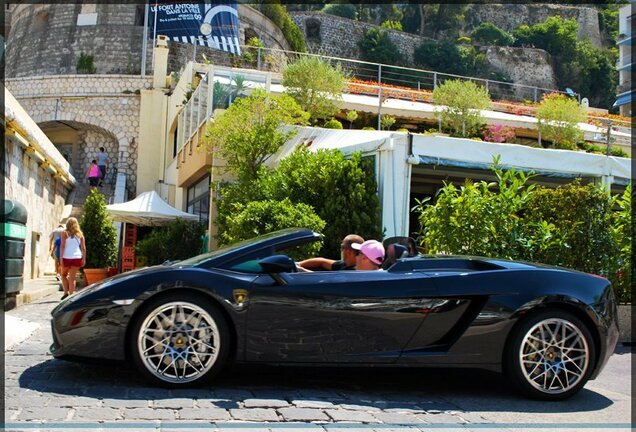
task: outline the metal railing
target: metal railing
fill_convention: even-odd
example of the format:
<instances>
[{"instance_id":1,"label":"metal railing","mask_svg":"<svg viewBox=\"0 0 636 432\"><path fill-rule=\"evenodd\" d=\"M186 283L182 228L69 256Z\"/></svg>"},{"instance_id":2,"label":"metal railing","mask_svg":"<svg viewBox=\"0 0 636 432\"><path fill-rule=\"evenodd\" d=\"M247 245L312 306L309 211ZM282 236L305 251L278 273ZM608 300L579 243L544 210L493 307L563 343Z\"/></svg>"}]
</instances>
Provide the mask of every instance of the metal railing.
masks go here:
<instances>
[{"instance_id":1,"label":"metal railing","mask_svg":"<svg viewBox=\"0 0 636 432\"><path fill-rule=\"evenodd\" d=\"M387 84L421 90L433 90L445 81L451 79L468 80L483 85L489 92L492 100L506 100L520 102L540 102L542 95L550 93L557 93L568 94L567 92L553 89L482 78L459 75L427 70L391 65L317 54L307 53L271 48L252 47L241 45L242 52L256 52L255 69L276 72L280 70L273 70L272 66L276 66L276 62L268 62L266 57L276 54L292 59L304 56L313 56L329 61L332 65L339 64L351 77L380 84ZM581 94L574 93L580 102Z\"/></svg>"}]
</instances>

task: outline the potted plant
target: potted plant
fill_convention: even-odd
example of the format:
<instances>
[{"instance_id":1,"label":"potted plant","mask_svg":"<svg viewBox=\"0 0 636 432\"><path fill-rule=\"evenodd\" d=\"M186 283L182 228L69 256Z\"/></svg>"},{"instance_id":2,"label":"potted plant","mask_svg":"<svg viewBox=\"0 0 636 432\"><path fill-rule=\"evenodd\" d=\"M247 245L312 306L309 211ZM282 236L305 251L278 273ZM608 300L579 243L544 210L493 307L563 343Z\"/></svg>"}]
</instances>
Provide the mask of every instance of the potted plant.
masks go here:
<instances>
[{"instance_id":1,"label":"potted plant","mask_svg":"<svg viewBox=\"0 0 636 432\"><path fill-rule=\"evenodd\" d=\"M85 238L87 255L84 270L87 286L106 277L108 268L116 264L117 252L117 234L111 218L107 211L106 206L105 196L97 190L93 190L86 199L83 209L83 213L80 219L80 226Z\"/></svg>"}]
</instances>

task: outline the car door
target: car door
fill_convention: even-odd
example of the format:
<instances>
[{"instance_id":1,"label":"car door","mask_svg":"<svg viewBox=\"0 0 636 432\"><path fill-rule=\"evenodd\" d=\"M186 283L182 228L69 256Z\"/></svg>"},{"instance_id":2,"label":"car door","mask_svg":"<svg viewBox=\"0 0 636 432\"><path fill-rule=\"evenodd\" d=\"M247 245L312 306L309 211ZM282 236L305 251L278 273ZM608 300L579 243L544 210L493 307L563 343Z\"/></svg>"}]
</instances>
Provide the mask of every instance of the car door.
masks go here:
<instances>
[{"instance_id":1,"label":"car door","mask_svg":"<svg viewBox=\"0 0 636 432\"><path fill-rule=\"evenodd\" d=\"M434 285L428 275L409 272L397 273L382 271L339 271L331 272L284 273L274 277L264 273L257 277L250 288L246 338L246 360L268 362L388 363L395 362L412 336L421 327L436 296Z\"/></svg>"}]
</instances>

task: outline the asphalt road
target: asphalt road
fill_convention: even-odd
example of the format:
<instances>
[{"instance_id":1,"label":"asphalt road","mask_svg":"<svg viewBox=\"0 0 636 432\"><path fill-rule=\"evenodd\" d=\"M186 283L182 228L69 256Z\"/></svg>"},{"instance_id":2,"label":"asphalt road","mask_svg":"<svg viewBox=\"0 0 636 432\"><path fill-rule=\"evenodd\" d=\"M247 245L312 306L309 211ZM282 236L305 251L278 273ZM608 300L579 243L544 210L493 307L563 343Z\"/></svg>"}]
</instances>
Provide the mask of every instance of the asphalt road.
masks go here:
<instances>
[{"instance_id":1,"label":"asphalt road","mask_svg":"<svg viewBox=\"0 0 636 432\"><path fill-rule=\"evenodd\" d=\"M234 367L218 378L210 388L177 391L148 387L132 368L119 364L80 364L53 359L47 351L51 342L49 316L60 295L56 294L6 313L9 317L35 329L28 338L5 350L5 428L11 431L149 430L196 431L228 430L247 431L338 431L445 430L562 431L631 430L631 409L632 353L624 347L619 347L598 379L588 383L580 393L567 401L550 403L527 400L511 391L502 377L497 374L476 370L357 368Z\"/></svg>"}]
</instances>

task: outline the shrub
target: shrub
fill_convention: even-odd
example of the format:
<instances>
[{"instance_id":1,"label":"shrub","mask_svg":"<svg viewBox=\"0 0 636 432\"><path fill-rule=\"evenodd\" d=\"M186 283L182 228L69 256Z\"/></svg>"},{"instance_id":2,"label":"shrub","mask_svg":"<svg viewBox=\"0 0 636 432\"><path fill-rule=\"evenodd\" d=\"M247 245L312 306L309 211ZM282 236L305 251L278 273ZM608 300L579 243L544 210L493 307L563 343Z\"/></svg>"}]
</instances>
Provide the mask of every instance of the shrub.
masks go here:
<instances>
[{"instance_id":1,"label":"shrub","mask_svg":"<svg viewBox=\"0 0 636 432\"><path fill-rule=\"evenodd\" d=\"M610 154L613 156L617 157L621 157L628 158L629 156L623 149L616 147L612 147L610 150Z\"/></svg>"},{"instance_id":2,"label":"shrub","mask_svg":"<svg viewBox=\"0 0 636 432\"><path fill-rule=\"evenodd\" d=\"M472 38L477 41L490 45L509 46L514 43L514 39L511 34L501 29L489 21L481 24L472 32Z\"/></svg>"},{"instance_id":3,"label":"shrub","mask_svg":"<svg viewBox=\"0 0 636 432\"><path fill-rule=\"evenodd\" d=\"M117 233L112 220L106 208L106 200L104 195L100 192L96 190L92 190L85 201L83 208L83 212L79 222L80 226L85 238L86 251L87 257L86 256L85 268L107 268L115 265L117 260L118 245L117 240Z\"/></svg>"},{"instance_id":4,"label":"shrub","mask_svg":"<svg viewBox=\"0 0 636 432\"><path fill-rule=\"evenodd\" d=\"M466 181L462 187L458 188L451 183L445 183L443 188L438 191L434 205L425 205L428 199L420 200L414 210L418 212L425 248L431 253L443 253L477 255L490 257L517 258L523 245L519 214L532 194L535 186L526 186L528 175L513 169L505 171L493 166L498 182L494 183ZM493 191L496 186L500 192Z\"/></svg>"},{"instance_id":5,"label":"shrub","mask_svg":"<svg viewBox=\"0 0 636 432\"><path fill-rule=\"evenodd\" d=\"M140 256L145 256L148 261L148 265L155 265L160 264L166 261L183 260L199 254L201 245L201 237L205 234L206 226L200 223L187 221L179 218L162 227L156 227L143 239L139 241L136 246L136 253Z\"/></svg>"},{"instance_id":6,"label":"shrub","mask_svg":"<svg viewBox=\"0 0 636 432\"><path fill-rule=\"evenodd\" d=\"M436 87L433 92L433 99L435 104L438 105L437 110L444 124L451 129L453 134L457 136L471 136L477 133L481 125L484 121L480 111L489 107L491 103L487 90L483 87L477 85L471 81L451 80L447 80L443 84Z\"/></svg>"},{"instance_id":7,"label":"shrub","mask_svg":"<svg viewBox=\"0 0 636 432\"><path fill-rule=\"evenodd\" d=\"M92 55L86 54L82 52L79 57L76 64L76 72L79 74L96 74L96 68L94 64L94 56Z\"/></svg>"},{"instance_id":8,"label":"shrub","mask_svg":"<svg viewBox=\"0 0 636 432\"><path fill-rule=\"evenodd\" d=\"M252 37L246 42L246 46L242 53L243 58L249 65L253 66L257 66L258 60L258 48L265 48L264 43L257 37ZM265 56L265 51L261 51L261 55ZM215 85L217 82L215 80Z\"/></svg>"},{"instance_id":9,"label":"shrub","mask_svg":"<svg viewBox=\"0 0 636 432\"><path fill-rule=\"evenodd\" d=\"M577 180L569 184L552 189L542 188L537 190L529 202L525 214L525 220L529 223L544 222L554 226L551 236L557 240L551 247L535 251L534 258L540 262L571 268L612 278L618 253L616 241L612 234L611 228L613 224L612 200L608 192L593 184L583 185Z\"/></svg>"},{"instance_id":10,"label":"shrub","mask_svg":"<svg viewBox=\"0 0 636 432\"><path fill-rule=\"evenodd\" d=\"M292 19L288 13L285 6L279 3L274 3L264 2L266 3L253 4L253 6L270 19L280 28L285 38L289 43L293 51L302 52L306 52L306 46L302 32Z\"/></svg>"},{"instance_id":11,"label":"shrub","mask_svg":"<svg viewBox=\"0 0 636 432\"><path fill-rule=\"evenodd\" d=\"M385 29L401 31L403 30L401 22L392 20L389 20L382 22L380 26Z\"/></svg>"},{"instance_id":12,"label":"shrub","mask_svg":"<svg viewBox=\"0 0 636 432\"><path fill-rule=\"evenodd\" d=\"M484 135L484 141L491 142L499 143L508 142L515 138L514 128L502 125L487 125L484 129L483 133Z\"/></svg>"},{"instance_id":13,"label":"shrub","mask_svg":"<svg viewBox=\"0 0 636 432\"><path fill-rule=\"evenodd\" d=\"M390 38L386 30L378 28L373 28L365 31L363 38L358 43L363 59L367 61L392 65L399 65L403 63L404 55L394 42Z\"/></svg>"},{"instance_id":14,"label":"shrub","mask_svg":"<svg viewBox=\"0 0 636 432\"><path fill-rule=\"evenodd\" d=\"M356 8L354 5L347 3L333 3L325 5L321 12L325 12L324 13L354 20L358 19L357 18L357 13Z\"/></svg>"},{"instance_id":15,"label":"shrub","mask_svg":"<svg viewBox=\"0 0 636 432\"><path fill-rule=\"evenodd\" d=\"M343 129L342 123L338 120L334 118L332 118L324 123L324 128L333 129Z\"/></svg>"},{"instance_id":16,"label":"shrub","mask_svg":"<svg viewBox=\"0 0 636 432\"><path fill-rule=\"evenodd\" d=\"M542 137L552 142L556 148L569 149L575 149L577 144L583 139L583 133L577 124L581 122L586 122L587 118L585 110L580 106L576 100L562 94L554 93L545 96L536 111L536 117L538 121L538 127Z\"/></svg>"},{"instance_id":17,"label":"shrub","mask_svg":"<svg viewBox=\"0 0 636 432\"><path fill-rule=\"evenodd\" d=\"M503 171L495 166L493 170L497 177L497 183L490 184L484 181L477 183L469 181L459 188L450 183L438 191L434 204L428 204L429 199L419 200L413 211L418 213L424 245L430 253L443 253L477 255L531 261L560 266L604 276L612 282L617 298L624 302L632 300L631 247L633 241L631 209L631 184L621 197L614 197L595 184L582 185L580 180L552 189L525 184L529 176L514 170Z\"/></svg>"},{"instance_id":18,"label":"shrub","mask_svg":"<svg viewBox=\"0 0 636 432\"><path fill-rule=\"evenodd\" d=\"M314 211L310 205L300 203L294 204L287 197L282 200L275 200L253 201L243 204L237 203L234 208L234 213L228 217L227 228L220 237L220 244L230 244L281 229L296 227L308 228L321 233L326 223ZM303 258L317 254L322 244L316 241L303 250L303 256L294 258Z\"/></svg>"}]
</instances>

